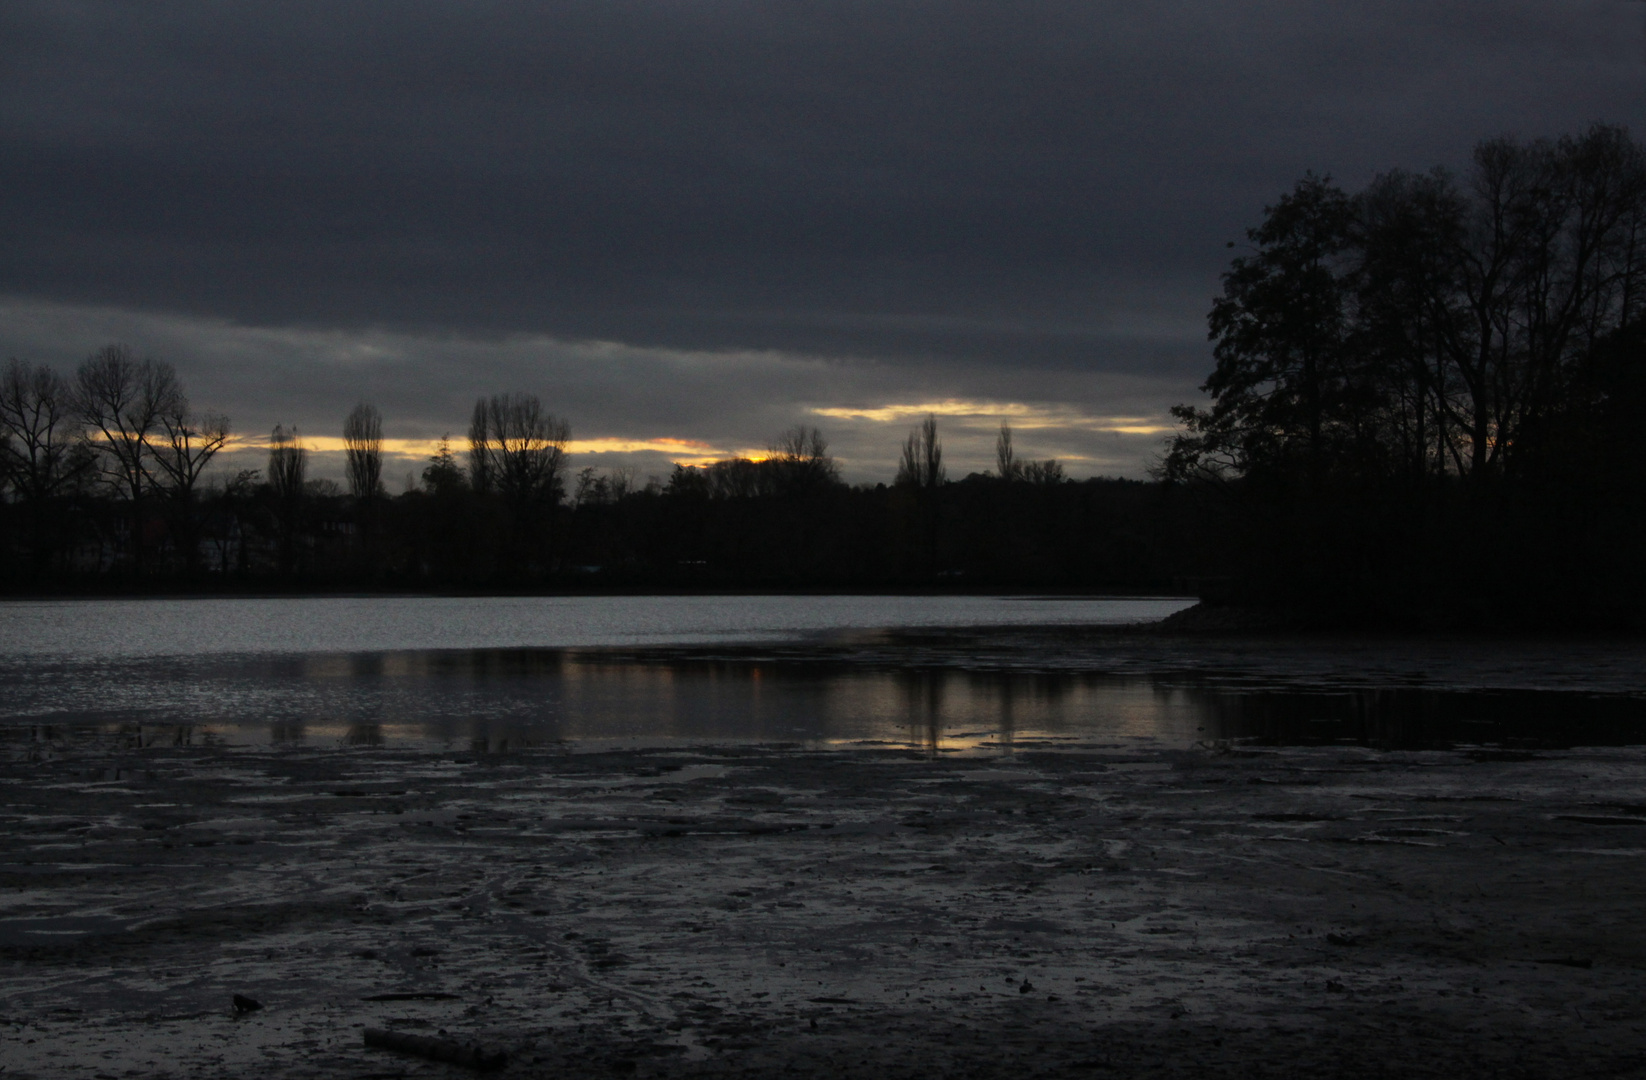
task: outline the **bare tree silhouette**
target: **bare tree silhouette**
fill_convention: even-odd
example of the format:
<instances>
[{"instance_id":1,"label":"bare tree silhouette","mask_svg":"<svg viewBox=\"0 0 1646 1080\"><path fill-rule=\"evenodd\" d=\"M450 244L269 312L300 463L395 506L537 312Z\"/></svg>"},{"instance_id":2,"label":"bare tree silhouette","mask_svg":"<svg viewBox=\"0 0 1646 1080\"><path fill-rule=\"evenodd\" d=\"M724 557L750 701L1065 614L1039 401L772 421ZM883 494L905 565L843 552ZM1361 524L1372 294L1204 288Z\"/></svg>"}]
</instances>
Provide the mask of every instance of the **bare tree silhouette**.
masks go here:
<instances>
[{"instance_id":1,"label":"bare tree silhouette","mask_svg":"<svg viewBox=\"0 0 1646 1080\"><path fill-rule=\"evenodd\" d=\"M173 538L188 572L192 574L199 569L199 536L195 506L197 489L207 465L229 441L230 430L227 418L214 414L195 417L183 392L178 388L159 417L159 431L152 441L151 458L155 467L154 486L164 494L171 511Z\"/></svg>"},{"instance_id":2,"label":"bare tree silhouette","mask_svg":"<svg viewBox=\"0 0 1646 1080\"><path fill-rule=\"evenodd\" d=\"M296 570L296 543L302 508L307 466L307 450L300 442L296 428L287 429L277 423L271 435L268 471L268 482L274 501L279 531L279 557L281 572L289 574Z\"/></svg>"},{"instance_id":3,"label":"bare tree silhouette","mask_svg":"<svg viewBox=\"0 0 1646 1080\"><path fill-rule=\"evenodd\" d=\"M566 443L570 437L569 425L544 410L536 394L510 393L477 400L469 433L471 482L478 491L496 491L515 506L558 499Z\"/></svg>"},{"instance_id":4,"label":"bare tree silhouette","mask_svg":"<svg viewBox=\"0 0 1646 1080\"><path fill-rule=\"evenodd\" d=\"M997 474L1000 479L1009 482L1019 478L1021 466L1015 455L1012 432L1008 422L1002 421L997 435L996 448Z\"/></svg>"},{"instance_id":5,"label":"bare tree silhouette","mask_svg":"<svg viewBox=\"0 0 1646 1080\"><path fill-rule=\"evenodd\" d=\"M1061 483L1066 479L1063 465L1056 459L1032 460L1022 463L1019 472L1020 478L1028 483L1040 485L1053 485Z\"/></svg>"},{"instance_id":6,"label":"bare tree silhouette","mask_svg":"<svg viewBox=\"0 0 1646 1080\"><path fill-rule=\"evenodd\" d=\"M935 415L929 415L910 432L902 448L900 464L894 485L914 490L922 541L919 546L925 575L937 574L939 557L939 524L941 488L945 481L941 444L938 439Z\"/></svg>"},{"instance_id":7,"label":"bare tree silhouette","mask_svg":"<svg viewBox=\"0 0 1646 1080\"><path fill-rule=\"evenodd\" d=\"M147 562L142 517L144 498L151 486L151 439L163 415L176 409L180 394L174 368L167 362L138 358L128 346L116 343L98 351L82 363L76 374L76 405L102 457L104 478L127 500L131 530L131 549L136 570L141 574Z\"/></svg>"},{"instance_id":8,"label":"bare tree silhouette","mask_svg":"<svg viewBox=\"0 0 1646 1080\"><path fill-rule=\"evenodd\" d=\"M481 494L491 493L493 486L492 456L489 449L492 441L488 399L482 398L477 400L473 411L468 435L469 443L468 459L469 471L469 483L473 490Z\"/></svg>"},{"instance_id":9,"label":"bare tree silhouette","mask_svg":"<svg viewBox=\"0 0 1646 1080\"><path fill-rule=\"evenodd\" d=\"M1213 398L1209 410L1179 405L1173 411L1186 430L1171 442L1167 477L1270 475L1321 485L1341 478L1466 476L1478 486L1498 481L1544 435L1587 377L1599 345L1638 323L1646 296L1646 149L1618 127L1597 124L1579 136L1524 142L1505 137L1479 143L1465 184L1441 169L1421 176L1398 170L1378 176L1362 193L1350 194L1311 172L1266 212L1262 224L1247 231L1253 250L1233 260L1208 318L1218 365L1201 388Z\"/></svg>"},{"instance_id":10,"label":"bare tree silhouette","mask_svg":"<svg viewBox=\"0 0 1646 1080\"><path fill-rule=\"evenodd\" d=\"M159 434L164 441L156 440L151 454L156 468L155 485L172 497L186 502L192 498L206 467L214 456L226 446L231 436L229 421L221 415L211 414L195 417L184 398L180 394L174 406L161 415Z\"/></svg>"},{"instance_id":11,"label":"bare tree silhouette","mask_svg":"<svg viewBox=\"0 0 1646 1080\"><path fill-rule=\"evenodd\" d=\"M30 558L36 574L47 570L55 545L50 538L51 504L74 489L93 467L92 455L77 421L68 384L50 367L11 359L0 379L0 482L10 487L26 509Z\"/></svg>"},{"instance_id":12,"label":"bare tree silhouette","mask_svg":"<svg viewBox=\"0 0 1646 1080\"><path fill-rule=\"evenodd\" d=\"M609 470L607 480L611 497L614 501L621 500L637 489L638 470L632 466L622 466Z\"/></svg>"},{"instance_id":13,"label":"bare tree silhouette","mask_svg":"<svg viewBox=\"0 0 1646 1080\"><path fill-rule=\"evenodd\" d=\"M11 359L0 379L0 472L24 500L43 501L61 493L83 473L87 463L82 448L82 430L77 423L69 386L51 367Z\"/></svg>"},{"instance_id":14,"label":"bare tree silhouette","mask_svg":"<svg viewBox=\"0 0 1646 1080\"><path fill-rule=\"evenodd\" d=\"M937 488L946 480L942 459L942 446L938 439L935 415L929 415L910 432L903 446L896 483L924 489Z\"/></svg>"},{"instance_id":15,"label":"bare tree silhouette","mask_svg":"<svg viewBox=\"0 0 1646 1080\"><path fill-rule=\"evenodd\" d=\"M548 545L553 536L552 521L562 496L565 447L570 437L570 426L546 411L535 394L509 393L477 400L469 433L470 480L477 492L497 494L508 519L510 539L502 554L508 573L538 573L552 561Z\"/></svg>"},{"instance_id":16,"label":"bare tree silhouette","mask_svg":"<svg viewBox=\"0 0 1646 1080\"><path fill-rule=\"evenodd\" d=\"M776 473L777 486L783 494L810 494L839 483L839 466L828 452L828 443L818 428L805 425L799 425L783 433L769 449L770 468Z\"/></svg>"},{"instance_id":17,"label":"bare tree silhouette","mask_svg":"<svg viewBox=\"0 0 1646 1080\"><path fill-rule=\"evenodd\" d=\"M179 392L174 368L170 364L150 359L139 360L128 346L117 344L103 348L83 362L76 374L76 401L81 417L110 463L107 478L134 503L140 500L149 484L150 437L159 426L162 414L176 409Z\"/></svg>"},{"instance_id":18,"label":"bare tree silhouette","mask_svg":"<svg viewBox=\"0 0 1646 1080\"><path fill-rule=\"evenodd\" d=\"M381 416L376 408L361 401L346 417L344 429L347 475L351 493L356 500L374 500L381 492L382 459L381 454L382 441Z\"/></svg>"},{"instance_id":19,"label":"bare tree silhouette","mask_svg":"<svg viewBox=\"0 0 1646 1080\"><path fill-rule=\"evenodd\" d=\"M307 451L300 441L298 431L295 426L288 430L278 423L271 434L268 473L268 480L275 497L282 501L293 500L301 495L306 478L307 460Z\"/></svg>"}]
</instances>

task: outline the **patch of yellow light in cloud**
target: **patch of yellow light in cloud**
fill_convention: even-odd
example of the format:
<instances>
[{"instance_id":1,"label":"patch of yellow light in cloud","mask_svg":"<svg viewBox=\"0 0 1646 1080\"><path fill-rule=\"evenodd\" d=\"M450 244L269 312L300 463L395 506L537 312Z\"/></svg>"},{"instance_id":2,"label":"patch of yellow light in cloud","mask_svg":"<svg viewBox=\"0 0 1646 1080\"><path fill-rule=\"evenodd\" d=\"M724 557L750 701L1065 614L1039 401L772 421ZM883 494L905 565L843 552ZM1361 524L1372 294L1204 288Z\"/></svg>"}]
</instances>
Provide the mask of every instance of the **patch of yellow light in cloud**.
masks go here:
<instances>
[{"instance_id":1,"label":"patch of yellow light in cloud","mask_svg":"<svg viewBox=\"0 0 1646 1080\"><path fill-rule=\"evenodd\" d=\"M1161 435L1177 430L1173 426L1151 417L1119 416L1090 416L1064 406L957 399L947 399L939 401L860 407L815 407L810 411L816 415L836 419L884 423L902 420L916 420L927 415L952 417L964 421L970 419L983 420L990 424L1005 421L1022 430L1057 428L1072 428L1129 435Z\"/></svg>"},{"instance_id":2,"label":"patch of yellow light in cloud","mask_svg":"<svg viewBox=\"0 0 1646 1080\"><path fill-rule=\"evenodd\" d=\"M383 453L393 456L430 456L438 452L441 439L402 439L384 438L381 443ZM299 444L307 450L318 453L343 452L346 448L345 439L334 436L306 436L299 431L295 433ZM229 451L246 451L269 450L271 441L265 437L250 437L234 436L224 448ZM450 444L454 453L460 452L467 447L454 439Z\"/></svg>"},{"instance_id":3,"label":"patch of yellow light in cloud","mask_svg":"<svg viewBox=\"0 0 1646 1080\"><path fill-rule=\"evenodd\" d=\"M567 453L622 453L648 451L668 453L686 452L701 455L715 452L710 444L697 440L672 438L632 439L609 437L583 440L571 440L567 446Z\"/></svg>"},{"instance_id":4,"label":"patch of yellow light in cloud","mask_svg":"<svg viewBox=\"0 0 1646 1080\"><path fill-rule=\"evenodd\" d=\"M949 399L944 401L904 404L894 404L863 408L835 407L818 407L811 410L816 415L840 419L859 419L877 422L886 422L929 415L950 416L1016 417L1034 415L1035 407L1018 403L997 403Z\"/></svg>"},{"instance_id":5,"label":"patch of yellow light in cloud","mask_svg":"<svg viewBox=\"0 0 1646 1080\"><path fill-rule=\"evenodd\" d=\"M654 452L668 455L672 462L685 465L701 465L733 457L742 457L762 461L769 453L764 449L724 449L700 440L660 437L647 439L604 438L571 441L566 449L569 454L586 454Z\"/></svg>"},{"instance_id":6,"label":"patch of yellow light in cloud","mask_svg":"<svg viewBox=\"0 0 1646 1080\"><path fill-rule=\"evenodd\" d=\"M1100 427L1095 430L1124 434L1139 435L1160 435L1170 433L1178 429L1170 425L1158 424L1137 423L1131 424Z\"/></svg>"}]
</instances>

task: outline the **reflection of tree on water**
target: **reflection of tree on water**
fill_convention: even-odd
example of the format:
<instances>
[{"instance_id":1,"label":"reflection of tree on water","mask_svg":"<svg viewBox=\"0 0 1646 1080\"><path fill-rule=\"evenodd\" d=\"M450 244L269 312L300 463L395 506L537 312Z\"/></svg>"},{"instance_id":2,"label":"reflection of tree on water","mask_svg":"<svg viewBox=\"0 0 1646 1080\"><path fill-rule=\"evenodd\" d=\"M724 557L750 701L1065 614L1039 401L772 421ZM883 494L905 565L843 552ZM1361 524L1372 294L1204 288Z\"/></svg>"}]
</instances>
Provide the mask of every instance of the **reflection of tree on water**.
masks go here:
<instances>
[{"instance_id":1,"label":"reflection of tree on water","mask_svg":"<svg viewBox=\"0 0 1646 1080\"><path fill-rule=\"evenodd\" d=\"M384 678L387 654L374 652L349 654L348 665L350 677L357 680L376 680Z\"/></svg>"},{"instance_id":2,"label":"reflection of tree on water","mask_svg":"<svg viewBox=\"0 0 1646 1080\"><path fill-rule=\"evenodd\" d=\"M996 742L1001 753L1009 755L1014 752L1015 731L1016 723L1015 713L1016 681L1008 677L1000 680L998 688L998 709L996 733Z\"/></svg>"},{"instance_id":3,"label":"reflection of tree on water","mask_svg":"<svg viewBox=\"0 0 1646 1080\"><path fill-rule=\"evenodd\" d=\"M384 744L384 737L381 724L375 722L350 724L343 737L343 744L349 746L364 746L377 747Z\"/></svg>"},{"instance_id":4,"label":"reflection of tree on water","mask_svg":"<svg viewBox=\"0 0 1646 1080\"><path fill-rule=\"evenodd\" d=\"M1007 754L1014 752L1021 711L1027 707L1033 727L1033 717L1048 707L1055 709L1068 690L1067 680L991 673L971 673L958 683L961 693L957 700L951 692L951 681L963 678L948 671L909 671L898 676L909 742L935 755L942 747L948 727L961 724L970 725L963 738L984 740L981 744Z\"/></svg>"},{"instance_id":5,"label":"reflection of tree on water","mask_svg":"<svg viewBox=\"0 0 1646 1080\"><path fill-rule=\"evenodd\" d=\"M302 744L306 737L306 725L302 720L288 721L277 721L270 722L269 729L269 740L272 745L295 745Z\"/></svg>"},{"instance_id":6,"label":"reflection of tree on water","mask_svg":"<svg viewBox=\"0 0 1646 1080\"><path fill-rule=\"evenodd\" d=\"M34 724L19 732L9 729L4 731L4 737L8 739L16 738L25 744L21 751L23 759L31 763L44 761L55 755L56 751L61 748L64 733L54 726Z\"/></svg>"},{"instance_id":7,"label":"reflection of tree on water","mask_svg":"<svg viewBox=\"0 0 1646 1080\"><path fill-rule=\"evenodd\" d=\"M904 700L910 743L921 746L931 755L936 755L942 738L942 717L945 675L941 672L920 671L904 673L900 678L900 686Z\"/></svg>"},{"instance_id":8,"label":"reflection of tree on water","mask_svg":"<svg viewBox=\"0 0 1646 1080\"><path fill-rule=\"evenodd\" d=\"M1416 688L1356 688L1332 691L1315 689L1235 690L1214 686L1192 686L1182 690L1203 717L1202 728L1213 741L1247 741L1277 745L1340 743L1406 748L1447 745L1458 733L1443 714L1443 694ZM1497 696L1477 692L1476 696L1495 700ZM1484 730L1476 736L1490 736Z\"/></svg>"},{"instance_id":9,"label":"reflection of tree on water","mask_svg":"<svg viewBox=\"0 0 1646 1080\"><path fill-rule=\"evenodd\" d=\"M1625 745L1638 742L1646 731L1646 702L1629 694L1594 694L1542 689L1445 689L1414 687L1360 687L1335 690L1314 689L1232 690L1215 685L1189 687L1183 691L1204 718L1202 726L1211 740L1250 741L1271 745L1351 744L1396 749L1424 749L1471 745L1556 746L1589 745Z\"/></svg>"},{"instance_id":10,"label":"reflection of tree on water","mask_svg":"<svg viewBox=\"0 0 1646 1080\"><path fill-rule=\"evenodd\" d=\"M136 749L157 746L189 746L195 744L196 726L192 724L168 724L154 725L134 724L122 727L121 731L129 748ZM200 733L202 742L211 742L210 733L202 729Z\"/></svg>"},{"instance_id":11,"label":"reflection of tree on water","mask_svg":"<svg viewBox=\"0 0 1646 1080\"><path fill-rule=\"evenodd\" d=\"M381 747L386 741L381 716L383 709L382 693L375 691L362 697L359 705L349 711L357 713L351 718L342 740L344 746ZM385 675L386 654L356 654L349 658L352 681L379 684Z\"/></svg>"},{"instance_id":12,"label":"reflection of tree on water","mask_svg":"<svg viewBox=\"0 0 1646 1080\"><path fill-rule=\"evenodd\" d=\"M407 670L426 675L462 678L483 684L499 680L554 677L561 674L569 667L580 666L598 669L600 665L585 662L579 665L577 650L524 649L484 649L443 651L430 654L414 654L403 656L400 662Z\"/></svg>"},{"instance_id":13,"label":"reflection of tree on water","mask_svg":"<svg viewBox=\"0 0 1646 1080\"><path fill-rule=\"evenodd\" d=\"M517 725L489 725L478 722L471 730L469 741L470 753L500 755L541 746L559 740L547 736L540 730L531 733Z\"/></svg>"}]
</instances>

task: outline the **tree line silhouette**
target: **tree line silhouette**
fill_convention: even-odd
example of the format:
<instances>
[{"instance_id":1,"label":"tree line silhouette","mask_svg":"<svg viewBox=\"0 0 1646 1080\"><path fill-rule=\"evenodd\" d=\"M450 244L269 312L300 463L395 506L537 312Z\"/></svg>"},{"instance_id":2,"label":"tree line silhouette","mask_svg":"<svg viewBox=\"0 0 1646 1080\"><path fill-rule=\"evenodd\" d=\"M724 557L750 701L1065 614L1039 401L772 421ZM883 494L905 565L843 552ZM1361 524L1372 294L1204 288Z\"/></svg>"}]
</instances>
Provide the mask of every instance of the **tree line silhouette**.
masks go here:
<instances>
[{"instance_id":1,"label":"tree line silhouette","mask_svg":"<svg viewBox=\"0 0 1646 1080\"><path fill-rule=\"evenodd\" d=\"M1014 454L1010 427L1001 425L997 471L948 481L935 417L911 431L893 483L847 486L820 430L801 425L776 438L766 456L676 466L670 476L640 483L633 469L568 471L569 426L529 393L496 394L476 401L462 452L446 438L405 492L385 491L382 416L370 403L357 404L342 426L346 487L309 476L310 453L294 428L274 427L265 467L204 479L206 467L231 441L227 419L193 413L173 367L114 344L89 357L69 380L45 366L12 360L0 381L0 461L4 464L0 539L8 556L5 585L15 591L138 589L642 589L646 588L1169 587L1183 574L1182 544L1160 485L1120 480L1067 481L1056 461L1023 461Z\"/></svg>"},{"instance_id":2,"label":"tree line silhouette","mask_svg":"<svg viewBox=\"0 0 1646 1080\"><path fill-rule=\"evenodd\" d=\"M1217 366L1203 387L1211 405L1173 410L1183 426L1162 464L1164 478L1199 490L1206 517L1226 537L1227 600L1287 609L1313 619L1360 624L1640 626L1646 591L1646 500L1638 431L1646 380L1642 312L1646 297L1646 154L1624 129L1597 124L1583 133L1551 140L1491 139L1476 146L1468 173L1389 171L1353 194L1310 174L1267 210L1227 272L1208 321Z\"/></svg>"},{"instance_id":3,"label":"tree line silhouette","mask_svg":"<svg viewBox=\"0 0 1646 1080\"><path fill-rule=\"evenodd\" d=\"M274 429L266 468L206 480L207 465L230 443L227 420L193 411L172 367L110 345L65 378L44 366L11 360L0 383L0 543L10 590L177 587L406 589L935 588L1197 589L1212 602L1278 610L1314 624L1639 627L1646 622L1646 476L1639 463L1638 417L1646 400L1646 151L1622 128L1600 125L1559 139L1482 141L1466 173L1388 171L1353 193L1310 173L1266 210L1229 266L1207 319L1215 362L1203 406L1183 405L1152 481L1068 480L1057 461L1021 461L1003 424L994 469L951 480L934 416L910 430L891 483L846 485L820 431L802 425L777 438L763 459L727 458L640 483L633 470L568 470L569 427L531 394L507 393L477 400L464 449L445 441L402 495L383 490L382 417L363 402L343 422L347 488L307 476L308 454L294 430Z\"/></svg>"}]
</instances>

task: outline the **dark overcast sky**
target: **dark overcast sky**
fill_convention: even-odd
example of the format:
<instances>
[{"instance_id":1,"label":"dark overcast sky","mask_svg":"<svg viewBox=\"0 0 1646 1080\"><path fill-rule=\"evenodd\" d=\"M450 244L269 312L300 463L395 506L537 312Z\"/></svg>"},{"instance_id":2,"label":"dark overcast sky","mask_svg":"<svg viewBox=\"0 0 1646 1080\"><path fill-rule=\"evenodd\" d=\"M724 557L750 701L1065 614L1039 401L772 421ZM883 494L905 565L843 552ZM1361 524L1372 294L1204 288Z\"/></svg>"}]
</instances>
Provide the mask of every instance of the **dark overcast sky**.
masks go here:
<instances>
[{"instance_id":1,"label":"dark overcast sky","mask_svg":"<svg viewBox=\"0 0 1646 1080\"><path fill-rule=\"evenodd\" d=\"M1646 5L1623 0L1112 3L642 0L589 2L4 2L0 16L0 351L68 366L112 336L177 362L200 404L227 411L249 433L284 419L325 434L358 396L380 403L391 434L414 440L459 430L476 393L535 389L587 440L695 440L703 453L755 447L791 422L819 422L861 479L887 469L908 416L887 407L947 402L956 460L981 466L996 414L1017 416L1030 451L1067 457L1075 474L1140 471L1166 407L1190 395L1210 364L1202 321L1232 239L1307 168L1357 185L1390 166L1464 165L1473 142L1495 134L1554 135L1599 120L1640 127L1646 108ZM630 461L657 472L669 455L630 447L582 463Z\"/></svg>"}]
</instances>

